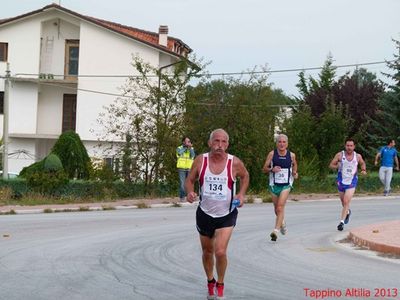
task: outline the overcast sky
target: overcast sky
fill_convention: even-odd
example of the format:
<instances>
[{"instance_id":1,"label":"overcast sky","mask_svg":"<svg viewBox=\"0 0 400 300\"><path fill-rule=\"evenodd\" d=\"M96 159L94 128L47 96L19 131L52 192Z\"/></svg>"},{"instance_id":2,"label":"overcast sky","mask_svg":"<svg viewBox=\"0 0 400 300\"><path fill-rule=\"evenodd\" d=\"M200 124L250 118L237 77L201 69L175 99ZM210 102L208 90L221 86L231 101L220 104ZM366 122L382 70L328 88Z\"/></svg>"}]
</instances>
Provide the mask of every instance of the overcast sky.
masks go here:
<instances>
[{"instance_id":1,"label":"overcast sky","mask_svg":"<svg viewBox=\"0 0 400 300\"><path fill-rule=\"evenodd\" d=\"M169 34L182 40L192 48L198 57L202 57L207 61L212 61L208 68L210 73L221 73L245 71L257 66L263 66L267 64L270 70L292 69L322 66L329 52L333 55L336 65L359 64L393 59L395 48L392 38L400 40L400 0L206 0L61 0L61 5L79 13L146 30L157 32L160 24L169 26ZM38 9L53 2L59 4L58 0L0 0L2 3L0 11L0 19L15 16ZM296 84L298 80L298 72L272 73L269 78L275 87L283 89L287 95L297 94ZM372 72L379 73L387 70L384 65L366 66ZM338 76L353 68L338 69ZM306 72L315 76L319 71Z\"/></svg>"}]
</instances>

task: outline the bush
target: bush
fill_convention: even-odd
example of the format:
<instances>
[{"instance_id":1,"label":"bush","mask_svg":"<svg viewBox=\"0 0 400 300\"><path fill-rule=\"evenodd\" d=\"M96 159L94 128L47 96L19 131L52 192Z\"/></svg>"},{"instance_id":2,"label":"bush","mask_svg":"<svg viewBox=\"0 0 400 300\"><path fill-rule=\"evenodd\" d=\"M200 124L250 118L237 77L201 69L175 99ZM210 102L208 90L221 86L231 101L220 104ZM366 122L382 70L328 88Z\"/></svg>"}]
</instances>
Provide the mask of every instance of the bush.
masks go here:
<instances>
[{"instance_id":1,"label":"bush","mask_svg":"<svg viewBox=\"0 0 400 300\"><path fill-rule=\"evenodd\" d=\"M53 195L61 195L61 188L65 186L68 182L68 177L66 173L62 170L57 172L50 172L46 171L30 173L25 176L27 181L28 187L32 189L32 191L42 194Z\"/></svg>"},{"instance_id":2,"label":"bush","mask_svg":"<svg viewBox=\"0 0 400 300\"><path fill-rule=\"evenodd\" d=\"M11 190L11 198L14 199L18 199L29 192L29 188L27 185L27 181L21 178L15 178L17 179L7 180L0 179L0 189L6 188L10 188Z\"/></svg>"},{"instance_id":3,"label":"bush","mask_svg":"<svg viewBox=\"0 0 400 300\"><path fill-rule=\"evenodd\" d=\"M90 170L91 163L87 151L82 142L78 134L72 131L67 131L61 134L51 151L51 152L59 156L65 171L70 179L76 178L81 179L85 179L89 178Z\"/></svg>"},{"instance_id":4,"label":"bush","mask_svg":"<svg viewBox=\"0 0 400 300\"><path fill-rule=\"evenodd\" d=\"M19 174L20 177L25 178L27 174L32 173L40 172L44 170L44 160L40 160L42 161L36 162L28 166L23 168Z\"/></svg>"},{"instance_id":5,"label":"bush","mask_svg":"<svg viewBox=\"0 0 400 300\"><path fill-rule=\"evenodd\" d=\"M61 171L63 170L63 166L61 161L59 157L56 154L52 153L51 152L44 160L44 170L48 172L54 172Z\"/></svg>"}]
</instances>

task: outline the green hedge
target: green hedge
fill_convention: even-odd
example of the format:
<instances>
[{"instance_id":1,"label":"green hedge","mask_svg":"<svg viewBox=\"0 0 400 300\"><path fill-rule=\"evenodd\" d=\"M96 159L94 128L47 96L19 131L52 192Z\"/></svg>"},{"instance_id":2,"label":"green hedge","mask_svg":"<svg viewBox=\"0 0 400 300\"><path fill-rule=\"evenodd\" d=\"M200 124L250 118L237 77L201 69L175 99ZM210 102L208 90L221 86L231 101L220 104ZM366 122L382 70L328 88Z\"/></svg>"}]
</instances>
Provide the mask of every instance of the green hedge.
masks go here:
<instances>
[{"instance_id":1,"label":"green hedge","mask_svg":"<svg viewBox=\"0 0 400 300\"><path fill-rule=\"evenodd\" d=\"M75 180L68 183L68 184L60 188L56 191L52 190L51 195L61 197L88 199L105 199L128 198L153 197L167 197L177 194L176 185L162 184L146 186L143 184L128 184L118 181L112 183L97 181L91 181ZM9 187L12 189L12 198L18 198L31 192L36 192L29 187L26 180L17 178L19 179L5 180L0 179L0 188Z\"/></svg>"},{"instance_id":2,"label":"green hedge","mask_svg":"<svg viewBox=\"0 0 400 300\"><path fill-rule=\"evenodd\" d=\"M301 177L295 181L293 193L333 193L337 192L336 175L330 173L326 178L322 179L316 179L309 177ZM379 179L377 171L376 172L368 174L367 176L359 175L359 180L357 188L357 193L378 192L383 191L383 186ZM400 174L394 172L391 185L393 191L400 190Z\"/></svg>"},{"instance_id":3,"label":"green hedge","mask_svg":"<svg viewBox=\"0 0 400 300\"><path fill-rule=\"evenodd\" d=\"M112 182L74 180L69 181L67 185L52 193L53 196L75 199L95 199L99 200L108 199L138 198L145 197L160 197L177 196L177 184L171 184L163 183L151 185L147 187L143 184L134 183L128 184L120 181ZM335 181L335 175L332 174L324 179L316 179L309 177L301 177L295 181L293 193L336 193L337 189ZM357 193L376 192L383 192L383 186L379 180L377 172L364 176L359 176L359 183L357 189ZM18 178L4 181L0 178L0 188L7 187L11 188L13 198L19 198L34 191L28 187L26 180ZM400 173L395 173L392 180L392 188L395 192L400 190ZM265 184L265 190L258 191L252 190L253 193L258 193L266 191L267 181Z\"/></svg>"}]
</instances>

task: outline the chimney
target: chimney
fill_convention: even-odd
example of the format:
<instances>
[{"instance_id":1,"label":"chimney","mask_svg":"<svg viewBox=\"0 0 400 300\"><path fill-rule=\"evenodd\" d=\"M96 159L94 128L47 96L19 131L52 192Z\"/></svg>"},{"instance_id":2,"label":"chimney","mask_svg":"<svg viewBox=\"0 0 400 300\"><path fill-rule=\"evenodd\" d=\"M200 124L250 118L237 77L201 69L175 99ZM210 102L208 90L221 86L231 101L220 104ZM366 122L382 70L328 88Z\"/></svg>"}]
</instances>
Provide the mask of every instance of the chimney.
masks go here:
<instances>
[{"instance_id":1,"label":"chimney","mask_svg":"<svg viewBox=\"0 0 400 300\"><path fill-rule=\"evenodd\" d=\"M166 47L167 47L168 37L168 26L166 25L160 25L159 28L159 45Z\"/></svg>"}]
</instances>

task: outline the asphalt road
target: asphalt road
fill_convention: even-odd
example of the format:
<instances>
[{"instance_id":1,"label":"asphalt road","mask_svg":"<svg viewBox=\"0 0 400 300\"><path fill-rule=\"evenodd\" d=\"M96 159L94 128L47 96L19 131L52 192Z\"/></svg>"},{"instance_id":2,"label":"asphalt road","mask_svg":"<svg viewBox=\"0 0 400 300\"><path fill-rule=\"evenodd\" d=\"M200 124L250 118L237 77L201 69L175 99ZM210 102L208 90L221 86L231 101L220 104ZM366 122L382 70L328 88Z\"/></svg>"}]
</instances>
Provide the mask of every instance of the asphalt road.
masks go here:
<instances>
[{"instance_id":1,"label":"asphalt road","mask_svg":"<svg viewBox=\"0 0 400 300\"><path fill-rule=\"evenodd\" d=\"M133 299L206 299L205 277L201 262L201 252L194 221L195 207L181 207L92 212L0 216L0 299L10 300L17 299L41 300L46 299L82 299L86 300ZM389 299L400 299L400 259L380 258L336 241L346 238L346 229L367 224L399 219L400 199L384 198L375 200L357 200L352 203L353 216L350 223L343 233L339 233L336 229L340 207L339 201L299 202L289 202L286 210L289 233L273 244L268 237L274 223L272 204L250 204L240 208L238 222L229 246L229 264L225 281L225 299L315 299L324 292L336 296L323 299L383 299L375 297L377 292Z\"/></svg>"}]
</instances>

